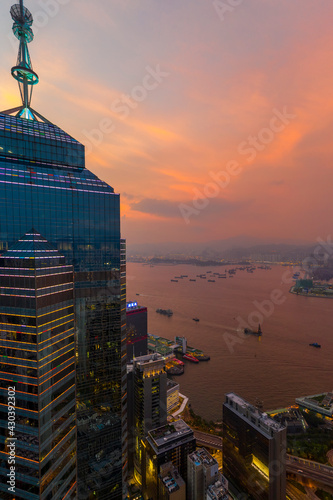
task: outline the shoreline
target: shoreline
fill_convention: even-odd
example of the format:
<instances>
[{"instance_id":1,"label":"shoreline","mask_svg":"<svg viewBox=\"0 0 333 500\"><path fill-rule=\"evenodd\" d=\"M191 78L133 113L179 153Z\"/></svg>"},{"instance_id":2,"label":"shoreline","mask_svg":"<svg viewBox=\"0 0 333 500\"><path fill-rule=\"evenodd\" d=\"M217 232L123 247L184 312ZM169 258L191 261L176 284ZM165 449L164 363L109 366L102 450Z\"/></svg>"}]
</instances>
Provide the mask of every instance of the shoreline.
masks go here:
<instances>
[{"instance_id":1,"label":"shoreline","mask_svg":"<svg viewBox=\"0 0 333 500\"><path fill-rule=\"evenodd\" d=\"M333 296L316 294L307 293L297 292L294 289L294 287L291 287L289 291L289 293L299 296L305 297L316 298L333 299Z\"/></svg>"}]
</instances>

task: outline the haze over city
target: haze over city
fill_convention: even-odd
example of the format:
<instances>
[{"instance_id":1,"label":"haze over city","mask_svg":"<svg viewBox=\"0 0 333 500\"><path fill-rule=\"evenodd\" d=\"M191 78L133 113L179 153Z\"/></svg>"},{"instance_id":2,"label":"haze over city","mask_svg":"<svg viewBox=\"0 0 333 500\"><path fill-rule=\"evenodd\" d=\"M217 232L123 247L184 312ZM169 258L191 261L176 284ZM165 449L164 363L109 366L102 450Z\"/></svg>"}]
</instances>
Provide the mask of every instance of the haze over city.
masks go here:
<instances>
[{"instance_id":1,"label":"haze over city","mask_svg":"<svg viewBox=\"0 0 333 500\"><path fill-rule=\"evenodd\" d=\"M122 195L122 232L129 244L172 241L187 242L224 239L242 235L263 240L313 242L319 237L326 238L331 229L329 203L333 173L330 156L332 131L331 62L333 4L329 2L254 0L242 2L224 12L216 2L198 1L168 2L101 0L92 7L90 0L54 2L55 7L46 13L42 2L29 2L34 11L34 32L39 41L31 47L32 60L42 83L34 94L34 107L87 146L87 166ZM19 105L16 82L11 78L9 69L16 60L17 46L8 21L8 12L13 0L2 0L1 5L0 27L3 34L1 46L0 99L4 109Z\"/></svg>"}]
</instances>

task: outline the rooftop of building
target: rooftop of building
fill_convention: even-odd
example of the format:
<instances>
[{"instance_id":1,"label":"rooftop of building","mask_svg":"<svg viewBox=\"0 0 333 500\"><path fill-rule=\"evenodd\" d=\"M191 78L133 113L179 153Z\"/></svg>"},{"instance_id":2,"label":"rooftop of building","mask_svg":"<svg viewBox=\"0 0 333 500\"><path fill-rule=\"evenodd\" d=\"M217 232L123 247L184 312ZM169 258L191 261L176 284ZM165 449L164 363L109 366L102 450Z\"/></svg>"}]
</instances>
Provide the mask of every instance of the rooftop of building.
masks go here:
<instances>
[{"instance_id":1,"label":"rooftop of building","mask_svg":"<svg viewBox=\"0 0 333 500\"><path fill-rule=\"evenodd\" d=\"M198 466L202 464L205 467L210 467L214 465L218 465L216 459L212 457L208 451L203 448L200 448L195 451L191 454L189 455L189 459L192 461Z\"/></svg>"},{"instance_id":2,"label":"rooftop of building","mask_svg":"<svg viewBox=\"0 0 333 500\"><path fill-rule=\"evenodd\" d=\"M240 415L244 418L248 420L249 424L250 424L262 432L271 436L272 431L274 433L282 431L286 427L271 418L265 413L245 400L241 397L236 394L231 392L231 393L226 394L226 400L225 405L230 407Z\"/></svg>"},{"instance_id":3,"label":"rooftop of building","mask_svg":"<svg viewBox=\"0 0 333 500\"><path fill-rule=\"evenodd\" d=\"M153 353L153 354L144 355L144 356L135 357L133 360L133 364L137 366L145 365L154 363L155 362L165 361L163 356L157 353Z\"/></svg>"},{"instance_id":4,"label":"rooftop of building","mask_svg":"<svg viewBox=\"0 0 333 500\"><path fill-rule=\"evenodd\" d=\"M178 387L179 389L179 383L176 382L170 379L167 379L167 389L169 390L174 389Z\"/></svg>"},{"instance_id":5,"label":"rooftop of building","mask_svg":"<svg viewBox=\"0 0 333 500\"><path fill-rule=\"evenodd\" d=\"M133 303L133 301L131 302L127 302L126 305L126 314L138 313L139 312L147 311L147 307L141 306L135 301Z\"/></svg>"},{"instance_id":6,"label":"rooftop of building","mask_svg":"<svg viewBox=\"0 0 333 500\"><path fill-rule=\"evenodd\" d=\"M193 437L193 431L182 419L165 425L149 432L149 436L152 444L158 447L171 444L175 441L184 438Z\"/></svg>"},{"instance_id":7,"label":"rooftop of building","mask_svg":"<svg viewBox=\"0 0 333 500\"><path fill-rule=\"evenodd\" d=\"M168 493L172 493L180 489L185 483L181 476L180 475L177 468L173 467L170 463L170 467L169 469L165 474L161 473L160 476L162 482L164 487L168 492Z\"/></svg>"},{"instance_id":8,"label":"rooftop of building","mask_svg":"<svg viewBox=\"0 0 333 500\"><path fill-rule=\"evenodd\" d=\"M214 500L228 500L229 498L228 494L226 489L220 481L219 481L214 484L209 486L207 490L207 499Z\"/></svg>"},{"instance_id":9,"label":"rooftop of building","mask_svg":"<svg viewBox=\"0 0 333 500\"><path fill-rule=\"evenodd\" d=\"M304 397L296 398L296 403L304 407L311 408L316 410L320 413L323 413L327 415L333 415L333 392L326 392L324 393L306 396Z\"/></svg>"}]
</instances>

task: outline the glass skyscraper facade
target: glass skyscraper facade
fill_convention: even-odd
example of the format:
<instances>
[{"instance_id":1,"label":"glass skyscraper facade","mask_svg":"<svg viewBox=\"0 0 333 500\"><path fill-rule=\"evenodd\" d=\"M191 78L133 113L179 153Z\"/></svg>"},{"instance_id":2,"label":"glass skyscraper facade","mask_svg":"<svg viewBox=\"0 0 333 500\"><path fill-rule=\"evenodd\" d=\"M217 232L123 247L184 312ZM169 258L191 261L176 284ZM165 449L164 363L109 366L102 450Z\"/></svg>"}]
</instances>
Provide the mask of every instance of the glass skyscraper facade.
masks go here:
<instances>
[{"instance_id":1,"label":"glass skyscraper facade","mask_svg":"<svg viewBox=\"0 0 333 500\"><path fill-rule=\"evenodd\" d=\"M0 257L0 366L1 378L0 401L0 437L2 454L0 461L0 498L4 500L15 498L28 500L64 498L76 499L76 428L75 411L75 360L73 267L65 264L65 260L37 231L31 230Z\"/></svg>"},{"instance_id":2,"label":"glass skyscraper facade","mask_svg":"<svg viewBox=\"0 0 333 500\"><path fill-rule=\"evenodd\" d=\"M120 238L120 219L119 196L112 188L85 168L84 146L51 123L24 119L0 113L0 255L13 245L33 227L39 233L64 256L67 264L74 267L74 297L76 360L76 396L78 499L122 499L122 480L126 475L126 333L125 270L125 247ZM0 460L6 460L5 443L0 442ZM1 338L1 347L7 339Z\"/></svg>"}]
</instances>

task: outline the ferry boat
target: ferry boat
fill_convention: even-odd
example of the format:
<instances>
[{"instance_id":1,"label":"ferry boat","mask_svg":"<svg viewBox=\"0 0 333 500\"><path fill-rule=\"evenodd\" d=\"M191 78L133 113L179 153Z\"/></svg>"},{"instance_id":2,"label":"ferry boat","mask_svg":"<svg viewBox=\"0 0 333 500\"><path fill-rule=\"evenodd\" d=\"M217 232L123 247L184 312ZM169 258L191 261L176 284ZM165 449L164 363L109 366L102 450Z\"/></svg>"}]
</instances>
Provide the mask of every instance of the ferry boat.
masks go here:
<instances>
[{"instance_id":1,"label":"ferry boat","mask_svg":"<svg viewBox=\"0 0 333 500\"><path fill-rule=\"evenodd\" d=\"M195 279L189 279L189 281L195 282L197 280Z\"/></svg>"},{"instance_id":2,"label":"ferry boat","mask_svg":"<svg viewBox=\"0 0 333 500\"><path fill-rule=\"evenodd\" d=\"M199 360L193 356L189 354L183 354L183 358L187 360L195 363L199 363Z\"/></svg>"},{"instance_id":3,"label":"ferry boat","mask_svg":"<svg viewBox=\"0 0 333 500\"><path fill-rule=\"evenodd\" d=\"M176 279L172 279L169 281L174 282L178 282L178 280Z\"/></svg>"},{"instance_id":4,"label":"ferry boat","mask_svg":"<svg viewBox=\"0 0 333 500\"><path fill-rule=\"evenodd\" d=\"M213 279L208 279L208 282L215 282L215 280Z\"/></svg>"},{"instance_id":5,"label":"ferry boat","mask_svg":"<svg viewBox=\"0 0 333 500\"><path fill-rule=\"evenodd\" d=\"M312 343L310 343L309 346L312 346L317 348L321 348L321 345L316 342Z\"/></svg>"},{"instance_id":6,"label":"ferry boat","mask_svg":"<svg viewBox=\"0 0 333 500\"><path fill-rule=\"evenodd\" d=\"M199 318L196 317L191 319L193 319L193 321L198 322L200 321Z\"/></svg>"}]
</instances>

